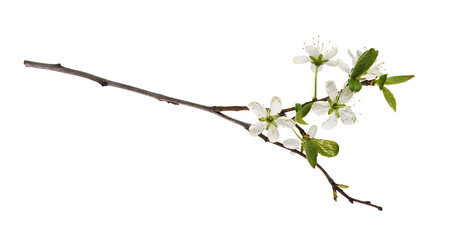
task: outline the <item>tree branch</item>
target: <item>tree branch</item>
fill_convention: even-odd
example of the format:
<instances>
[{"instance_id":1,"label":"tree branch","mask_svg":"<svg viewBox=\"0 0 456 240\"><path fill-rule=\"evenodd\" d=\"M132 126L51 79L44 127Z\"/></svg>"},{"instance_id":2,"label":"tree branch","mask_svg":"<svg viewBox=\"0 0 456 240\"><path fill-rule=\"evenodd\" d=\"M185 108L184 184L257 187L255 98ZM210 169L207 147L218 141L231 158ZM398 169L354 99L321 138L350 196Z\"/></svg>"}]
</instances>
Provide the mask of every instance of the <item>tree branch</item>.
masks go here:
<instances>
[{"instance_id":1,"label":"tree branch","mask_svg":"<svg viewBox=\"0 0 456 240\"><path fill-rule=\"evenodd\" d=\"M123 89L148 96L156 99L162 101L177 105L183 105L209 112L236 124L239 125L248 131L251 124L238 120L221 113L223 111L237 111L248 110L247 106L207 106L171 97L149 91L128 85L106 79L84 72L64 67L60 64L49 64L29 61L25 60L23 64L27 67L42 69L60 72L85 78L96 82L102 86L110 86ZM353 198L346 194L330 176L321 165L317 164L317 168L325 175L333 190L342 194L351 203L357 202L363 204L377 208L378 210L382 210L382 207L372 204L368 201L363 201ZM307 158L305 154L299 151L286 148L282 143L276 142L272 143L265 135L261 134L257 137L261 138L265 141L295 153L305 158ZM328 97L314 100L301 104L304 106L316 101L326 101ZM288 108L282 110L280 114L284 116L286 112L293 111L295 108ZM304 130L298 126L298 128L301 134L306 134Z\"/></svg>"}]
</instances>

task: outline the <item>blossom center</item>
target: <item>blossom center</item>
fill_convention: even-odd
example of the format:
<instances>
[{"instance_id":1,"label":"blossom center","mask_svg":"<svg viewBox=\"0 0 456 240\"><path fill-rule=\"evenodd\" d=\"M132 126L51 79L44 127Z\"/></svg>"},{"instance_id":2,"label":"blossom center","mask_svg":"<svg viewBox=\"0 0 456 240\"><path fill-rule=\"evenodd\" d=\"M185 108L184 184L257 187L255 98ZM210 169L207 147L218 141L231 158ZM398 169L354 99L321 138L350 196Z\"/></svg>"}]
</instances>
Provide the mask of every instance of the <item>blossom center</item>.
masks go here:
<instances>
[{"instance_id":1,"label":"blossom center","mask_svg":"<svg viewBox=\"0 0 456 240\"><path fill-rule=\"evenodd\" d=\"M314 56L309 56L310 60L311 59L313 64L318 67L319 66L320 66L324 63L329 61L327 60L323 60L323 55L321 54L319 54L318 58L312 57Z\"/></svg>"}]
</instances>

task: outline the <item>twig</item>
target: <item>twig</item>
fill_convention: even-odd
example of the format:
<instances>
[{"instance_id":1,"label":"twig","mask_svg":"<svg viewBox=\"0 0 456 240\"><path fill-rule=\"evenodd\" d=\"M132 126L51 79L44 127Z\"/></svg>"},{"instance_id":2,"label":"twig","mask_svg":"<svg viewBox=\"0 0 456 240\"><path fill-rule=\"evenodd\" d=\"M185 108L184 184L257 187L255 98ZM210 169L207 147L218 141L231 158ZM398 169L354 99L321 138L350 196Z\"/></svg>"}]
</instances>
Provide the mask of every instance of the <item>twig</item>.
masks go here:
<instances>
[{"instance_id":1,"label":"twig","mask_svg":"<svg viewBox=\"0 0 456 240\"><path fill-rule=\"evenodd\" d=\"M209 112L236 124L248 130L251 124L238 120L221 113L223 111L237 111L248 110L247 106L207 106L179 99L167 96L142 89L106 79L84 72L64 67L60 64L49 64L29 61L25 60L23 64L27 67L42 69L60 72L85 78L96 82L102 86L110 86L123 89L148 96L156 99L162 101L177 105L183 105ZM356 202L377 208L378 210L382 210L382 207L372 204L368 201L363 201L353 198L348 195L341 189L338 186L321 165L317 164L317 168L325 175L333 190L340 193L352 203ZM295 153L305 158L307 158L305 154L299 151L286 148L282 143L277 142L271 143L265 135L261 134L258 136L265 141ZM324 101L328 99L328 97L320 99L314 100L301 104L304 106L316 101ZM292 108L286 108L279 114L283 115L287 112L295 110ZM306 133L302 128L298 127L298 128L302 135Z\"/></svg>"}]
</instances>

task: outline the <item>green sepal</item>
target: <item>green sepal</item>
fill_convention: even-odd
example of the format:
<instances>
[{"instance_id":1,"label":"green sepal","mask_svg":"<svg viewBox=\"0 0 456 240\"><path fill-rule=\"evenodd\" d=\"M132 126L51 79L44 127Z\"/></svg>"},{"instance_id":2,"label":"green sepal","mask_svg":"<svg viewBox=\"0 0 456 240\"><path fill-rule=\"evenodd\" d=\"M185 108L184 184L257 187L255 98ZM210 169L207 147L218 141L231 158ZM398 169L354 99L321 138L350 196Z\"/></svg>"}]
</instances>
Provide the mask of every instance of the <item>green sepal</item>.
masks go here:
<instances>
[{"instance_id":1,"label":"green sepal","mask_svg":"<svg viewBox=\"0 0 456 240\"><path fill-rule=\"evenodd\" d=\"M328 140L318 139L311 139L310 141L314 142L316 144L318 153L326 157L334 157L338 154L339 150L339 146L336 142Z\"/></svg>"},{"instance_id":2,"label":"green sepal","mask_svg":"<svg viewBox=\"0 0 456 240\"><path fill-rule=\"evenodd\" d=\"M305 140L307 141L304 141L302 146L306 154L306 157L310 165L314 168L316 167L317 162L318 150L318 146L314 142L310 140Z\"/></svg>"},{"instance_id":3,"label":"green sepal","mask_svg":"<svg viewBox=\"0 0 456 240\"><path fill-rule=\"evenodd\" d=\"M300 109L298 110L296 114L295 121L299 123L304 125L308 125L303 119L309 112L313 104L314 103L308 103L310 104L306 104L303 108L301 104L296 104L295 108L297 109L299 107L296 105L300 105Z\"/></svg>"},{"instance_id":4,"label":"green sepal","mask_svg":"<svg viewBox=\"0 0 456 240\"><path fill-rule=\"evenodd\" d=\"M378 51L373 48L371 48L363 53L357 61L355 65L352 70L351 77L352 80L356 80L358 77L362 75L372 66L376 59L378 55Z\"/></svg>"},{"instance_id":5,"label":"green sepal","mask_svg":"<svg viewBox=\"0 0 456 240\"><path fill-rule=\"evenodd\" d=\"M375 82L379 87L380 90L382 90L384 86L387 79L387 74L384 74L380 76L378 80L375 81Z\"/></svg>"},{"instance_id":6,"label":"green sepal","mask_svg":"<svg viewBox=\"0 0 456 240\"><path fill-rule=\"evenodd\" d=\"M385 82L385 85L390 85L402 83L407 81L414 77L414 75L404 75L400 76L395 76L387 78Z\"/></svg>"},{"instance_id":7,"label":"green sepal","mask_svg":"<svg viewBox=\"0 0 456 240\"><path fill-rule=\"evenodd\" d=\"M393 94L392 94L390 90L389 90L385 87L383 87L382 91L385 98L390 107L396 112L396 101Z\"/></svg>"},{"instance_id":8,"label":"green sepal","mask_svg":"<svg viewBox=\"0 0 456 240\"><path fill-rule=\"evenodd\" d=\"M349 89L353 92L359 92L361 90L362 86L363 85L359 82L352 79L350 79L349 82Z\"/></svg>"}]
</instances>

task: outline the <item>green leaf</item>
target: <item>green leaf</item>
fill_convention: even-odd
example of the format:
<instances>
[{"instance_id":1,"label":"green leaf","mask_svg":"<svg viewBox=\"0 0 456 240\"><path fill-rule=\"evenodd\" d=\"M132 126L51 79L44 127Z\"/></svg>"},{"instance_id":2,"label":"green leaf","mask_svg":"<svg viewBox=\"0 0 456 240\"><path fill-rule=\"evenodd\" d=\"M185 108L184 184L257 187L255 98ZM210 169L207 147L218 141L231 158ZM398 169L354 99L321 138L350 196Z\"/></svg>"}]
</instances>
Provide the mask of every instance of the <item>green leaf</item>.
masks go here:
<instances>
[{"instance_id":1,"label":"green leaf","mask_svg":"<svg viewBox=\"0 0 456 240\"><path fill-rule=\"evenodd\" d=\"M296 104L295 109L299 108L296 106L299 105L300 105L301 108L297 111L295 119L296 121L297 122L304 125L308 125L307 124L303 119L309 112L313 104L314 103L308 103L310 104L306 104L303 108L301 104Z\"/></svg>"},{"instance_id":2,"label":"green leaf","mask_svg":"<svg viewBox=\"0 0 456 240\"><path fill-rule=\"evenodd\" d=\"M339 150L339 146L336 142L328 140L318 139L312 139L309 141L315 142L318 148L317 149L318 153L326 157L334 157L338 154Z\"/></svg>"},{"instance_id":3,"label":"green leaf","mask_svg":"<svg viewBox=\"0 0 456 240\"><path fill-rule=\"evenodd\" d=\"M396 101L393 94L392 94L390 90L389 90L385 87L383 87L382 91L385 98L391 108L396 112Z\"/></svg>"},{"instance_id":4,"label":"green leaf","mask_svg":"<svg viewBox=\"0 0 456 240\"><path fill-rule=\"evenodd\" d=\"M337 191L333 190L333 197L334 201L338 202L337 201L338 195L337 196Z\"/></svg>"},{"instance_id":5,"label":"green leaf","mask_svg":"<svg viewBox=\"0 0 456 240\"><path fill-rule=\"evenodd\" d=\"M359 82L352 79L350 79L349 82L349 89L353 92L359 92L361 90L362 86L363 85Z\"/></svg>"},{"instance_id":6,"label":"green leaf","mask_svg":"<svg viewBox=\"0 0 456 240\"><path fill-rule=\"evenodd\" d=\"M358 77L362 75L372 66L376 59L378 55L378 51L373 48L371 48L363 53L357 61L355 65L352 70L351 77L351 79L356 80Z\"/></svg>"},{"instance_id":7,"label":"green leaf","mask_svg":"<svg viewBox=\"0 0 456 240\"><path fill-rule=\"evenodd\" d=\"M300 112L298 111L302 109L302 105L300 103L296 103L295 106L295 110L297 112L295 113Z\"/></svg>"},{"instance_id":8,"label":"green leaf","mask_svg":"<svg viewBox=\"0 0 456 240\"><path fill-rule=\"evenodd\" d=\"M318 146L313 141L307 140L308 141L304 141L303 147L306 154L307 159L310 164L314 169L317 163L318 150Z\"/></svg>"},{"instance_id":9,"label":"green leaf","mask_svg":"<svg viewBox=\"0 0 456 240\"><path fill-rule=\"evenodd\" d=\"M381 75L377 81L374 82L379 86L380 90L382 90L384 86L385 82L387 78L387 74L382 74L384 75Z\"/></svg>"},{"instance_id":10,"label":"green leaf","mask_svg":"<svg viewBox=\"0 0 456 240\"><path fill-rule=\"evenodd\" d=\"M400 76L395 76L387 78L385 82L385 85L390 85L402 83L407 81L414 77L414 75L404 75Z\"/></svg>"}]
</instances>

